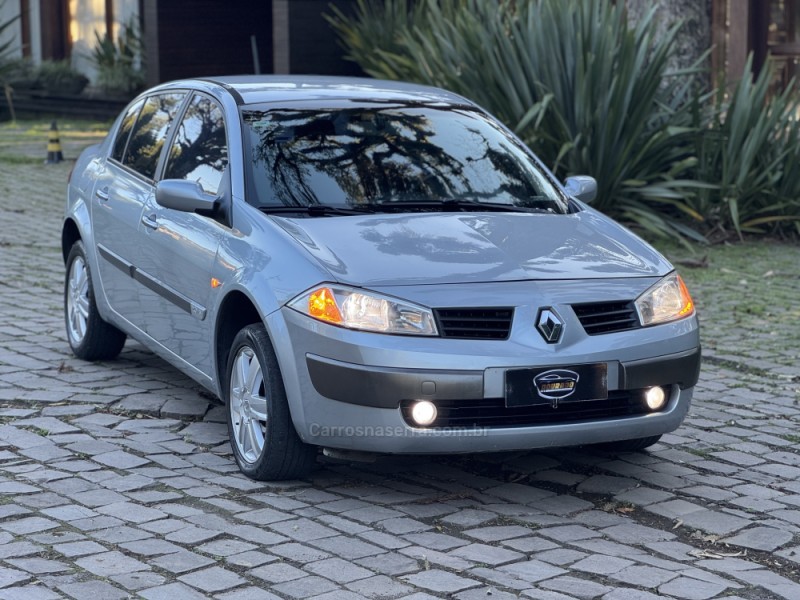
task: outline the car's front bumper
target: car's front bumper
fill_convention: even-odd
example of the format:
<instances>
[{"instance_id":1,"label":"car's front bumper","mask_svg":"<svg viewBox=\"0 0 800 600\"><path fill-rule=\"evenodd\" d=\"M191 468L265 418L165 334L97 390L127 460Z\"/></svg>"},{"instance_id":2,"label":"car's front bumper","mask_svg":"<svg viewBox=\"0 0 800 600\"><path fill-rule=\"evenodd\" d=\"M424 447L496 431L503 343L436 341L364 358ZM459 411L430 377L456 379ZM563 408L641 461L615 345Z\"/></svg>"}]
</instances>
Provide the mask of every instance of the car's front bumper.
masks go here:
<instances>
[{"instance_id":1,"label":"car's front bumper","mask_svg":"<svg viewBox=\"0 0 800 600\"><path fill-rule=\"evenodd\" d=\"M303 441L326 447L388 453L445 453L494 451L588 444L654 436L677 429L687 413L699 372L700 350L696 317L668 324L598 336L587 336L568 308L560 307L569 333L559 345L547 344L518 307L510 338L504 341L421 338L364 333L319 323L286 307L272 316L271 329L278 353L295 426ZM607 414L601 404L576 403L507 412L505 404L506 372L513 368L563 368L590 364L605 364L607 388L616 405ZM426 429L410 425L407 407L413 400L429 400L446 410L465 408L470 415L489 410L492 418L459 419ZM644 389L662 385L667 392L668 403L655 413L641 410Z\"/></svg>"}]
</instances>

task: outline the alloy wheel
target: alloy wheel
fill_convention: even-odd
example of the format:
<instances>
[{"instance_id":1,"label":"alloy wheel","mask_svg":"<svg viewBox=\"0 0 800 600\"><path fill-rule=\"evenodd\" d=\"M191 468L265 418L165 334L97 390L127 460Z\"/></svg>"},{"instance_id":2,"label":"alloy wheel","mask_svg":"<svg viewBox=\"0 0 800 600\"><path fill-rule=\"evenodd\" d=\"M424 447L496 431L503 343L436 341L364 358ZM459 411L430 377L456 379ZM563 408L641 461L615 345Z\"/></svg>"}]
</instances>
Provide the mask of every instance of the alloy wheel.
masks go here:
<instances>
[{"instance_id":1,"label":"alloy wheel","mask_svg":"<svg viewBox=\"0 0 800 600\"><path fill-rule=\"evenodd\" d=\"M254 463L261 456L265 443L267 419L267 400L262 367L252 348L243 345L235 355L230 381L229 407L235 444L240 455L247 463Z\"/></svg>"},{"instance_id":2,"label":"alloy wheel","mask_svg":"<svg viewBox=\"0 0 800 600\"><path fill-rule=\"evenodd\" d=\"M86 334L89 317L89 308L90 304L88 271L84 259L78 255L71 264L68 281L67 300L67 313L68 317L67 328L72 344L76 346L81 344Z\"/></svg>"}]
</instances>

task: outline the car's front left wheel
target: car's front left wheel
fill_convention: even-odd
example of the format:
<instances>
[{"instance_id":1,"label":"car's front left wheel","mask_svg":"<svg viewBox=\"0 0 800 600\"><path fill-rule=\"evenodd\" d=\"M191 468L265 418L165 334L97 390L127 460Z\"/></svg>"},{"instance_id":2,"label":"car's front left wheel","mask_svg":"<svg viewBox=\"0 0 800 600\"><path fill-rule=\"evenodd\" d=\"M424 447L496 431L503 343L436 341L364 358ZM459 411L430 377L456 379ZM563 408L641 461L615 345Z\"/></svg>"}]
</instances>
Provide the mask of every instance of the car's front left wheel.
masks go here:
<instances>
[{"instance_id":1,"label":"car's front left wheel","mask_svg":"<svg viewBox=\"0 0 800 600\"><path fill-rule=\"evenodd\" d=\"M84 246L81 241L76 241L71 247L66 263L66 274L64 294L65 320L68 342L75 356L85 360L92 361L115 358L123 348L127 336L117 328L103 320L97 309L93 284Z\"/></svg>"},{"instance_id":2,"label":"car's front left wheel","mask_svg":"<svg viewBox=\"0 0 800 600\"><path fill-rule=\"evenodd\" d=\"M316 447L303 443L295 431L291 418L285 390L277 359L265 327L261 324L253 324L243 328L235 337L229 355L224 399L227 405L228 427L234 457L240 469L247 476L258 481L294 479L304 476L314 467L317 452Z\"/></svg>"}]
</instances>

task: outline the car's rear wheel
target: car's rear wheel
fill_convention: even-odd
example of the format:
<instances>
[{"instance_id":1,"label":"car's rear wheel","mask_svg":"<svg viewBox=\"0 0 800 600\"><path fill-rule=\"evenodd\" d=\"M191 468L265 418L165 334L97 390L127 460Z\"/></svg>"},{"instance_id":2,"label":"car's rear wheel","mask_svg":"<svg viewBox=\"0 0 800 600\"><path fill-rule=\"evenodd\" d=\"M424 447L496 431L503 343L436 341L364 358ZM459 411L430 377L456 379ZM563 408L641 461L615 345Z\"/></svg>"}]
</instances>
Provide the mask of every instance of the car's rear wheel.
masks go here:
<instances>
[{"instance_id":1,"label":"car's rear wheel","mask_svg":"<svg viewBox=\"0 0 800 600\"><path fill-rule=\"evenodd\" d=\"M228 426L233 453L240 470L247 476L258 481L292 479L303 477L314 467L317 451L315 447L302 442L296 432L292 422L282 378L277 360L266 330L262 324L253 324L243 328L235 337L229 355L224 399L227 405Z\"/></svg>"},{"instance_id":2,"label":"car's rear wheel","mask_svg":"<svg viewBox=\"0 0 800 600\"><path fill-rule=\"evenodd\" d=\"M103 320L97 309L92 279L82 241L76 241L71 248L66 263L66 274L64 294L65 318L66 330L69 344L76 357L90 361L116 358L124 346L126 335L115 327Z\"/></svg>"},{"instance_id":3,"label":"car's rear wheel","mask_svg":"<svg viewBox=\"0 0 800 600\"><path fill-rule=\"evenodd\" d=\"M661 435L647 437L615 441L597 445L602 449L614 452L637 451L643 450L655 444L661 439Z\"/></svg>"}]
</instances>

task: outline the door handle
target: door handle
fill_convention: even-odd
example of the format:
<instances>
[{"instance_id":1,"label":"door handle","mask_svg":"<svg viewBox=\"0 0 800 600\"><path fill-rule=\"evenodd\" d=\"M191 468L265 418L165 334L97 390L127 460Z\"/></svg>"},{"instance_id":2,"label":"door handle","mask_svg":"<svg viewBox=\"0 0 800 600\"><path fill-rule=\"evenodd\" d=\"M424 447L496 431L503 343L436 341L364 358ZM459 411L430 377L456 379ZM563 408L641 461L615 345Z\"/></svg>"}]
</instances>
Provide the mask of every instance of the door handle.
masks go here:
<instances>
[{"instance_id":1,"label":"door handle","mask_svg":"<svg viewBox=\"0 0 800 600\"><path fill-rule=\"evenodd\" d=\"M158 224L156 214L151 214L147 215L142 215L141 222L147 227L153 229L158 229Z\"/></svg>"},{"instance_id":2,"label":"door handle","mask_svg":"<svg viewBox=\"0 0 800 600\"><path fill-rule=\"evenodd\" d=\"M100 199L105 201L109 199L109 195L108 188L107 186L105 187L96 189L95 191L95 195Z\"/></svg>"}]
</instances>

